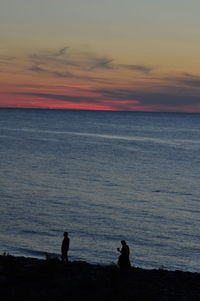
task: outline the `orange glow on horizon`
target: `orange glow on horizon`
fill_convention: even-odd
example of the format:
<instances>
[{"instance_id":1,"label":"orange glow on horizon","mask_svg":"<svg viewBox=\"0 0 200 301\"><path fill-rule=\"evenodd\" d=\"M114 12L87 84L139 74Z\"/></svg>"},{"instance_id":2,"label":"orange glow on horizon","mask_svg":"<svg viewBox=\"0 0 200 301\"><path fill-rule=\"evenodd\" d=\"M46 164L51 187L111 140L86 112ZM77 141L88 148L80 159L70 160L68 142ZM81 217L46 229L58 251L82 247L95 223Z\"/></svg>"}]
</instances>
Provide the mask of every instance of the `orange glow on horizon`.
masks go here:
<instances>
[{"instance_id":1,"label":"orange glow on horizon","mask_svg":"<svg viewBox=\"0 0 200 301\"><path fill-rule=\"evenodd\" d=\"M105 8L104 1L85 1L77 0L78 4L74 1L33 1L19 0L24 5L19 5L17 1L3 1L3 9L0 10L1 20L0 32L2 37L0 51L0 107L73 109L129 111L188 112L200 113L200 73L198 64L200 48L200 42L198 38L198 29L200 25L199 11L200 7L200 2L195 0L185 1L180 10L180 0L168 1L123 1L109 0Z\"/></svg>"},{"instance_id":2,"label":"orange glow on horizon","mask_svg":"<svg viewBox=\"0 0 200 301\"><path fill-rule=\"evenodd\" d=\"M179 112L200 113L200 76L187 73L181 74L175 73L171 76L150 66L139 64L126 64L114 63L110 60L88 53L78 53L76 57L72 51L72 57L69 63L66 56L50 52L46 54L40 54L33 56L32 60L14 60L5 67L5 73L0 72L0 108L33 108L56 109L94 110L115 111L137 111L160 112ZM94 67L89 68L86 64L92 64L90 60L95 63ZM65 68L62 63L66 64L69 68Z\"/></svg>"},{"instance_id":3,"label":"orange glow on horizon","mask_svg":"<svg viewBox=\"0 0 200 301\"><path fill-rule=\"evenodd\" d=\"M194 105L189 107L187 106L182 106L181 108L177 106L158 106L160 105L152 106L142 106L136 101L130 105L128 101L122 100L117 102L117 108L116 106L116 102L112 100L101 100L100 104L93 104L89 102L76 103L72 101L61 101L54 99L49 100L44 97L41 97L36 99L33 97L28 97L24 95L20 95L4 94L0 103L0 108L11 108L44 109L60 109L79 110L114 111L128 111L161 112L171 112L194 113L200 113L200 105ZM127 110L123 108L127 106ZM120 108L120 106L121 105L124 107Z\"/></svg>"}]
</instances>

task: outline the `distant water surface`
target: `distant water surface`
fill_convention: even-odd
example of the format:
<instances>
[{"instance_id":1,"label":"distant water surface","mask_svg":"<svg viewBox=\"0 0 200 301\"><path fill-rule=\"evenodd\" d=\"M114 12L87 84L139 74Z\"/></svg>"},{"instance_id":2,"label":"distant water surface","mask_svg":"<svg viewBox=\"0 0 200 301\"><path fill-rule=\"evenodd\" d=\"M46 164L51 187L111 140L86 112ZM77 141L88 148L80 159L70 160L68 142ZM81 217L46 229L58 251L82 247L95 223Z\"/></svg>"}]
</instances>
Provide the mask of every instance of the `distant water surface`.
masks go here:
<instances>
[{"instance_id":1,"label":"distant water surface","mask_svg":"<svg viewBox=\"0 0 200 301\"><path fill-rule=\"evenodd\" d=\"M107 112L52 110L0 109L0 116L0 230L0 253L7 252L14 255L21 255L45 258L43 253L59 254L63 231L68 231L71 241L69 254L70 260L85 260L89 262L105 264L116 263L118 255L116 248L120 246L120 242L123 238L128 242L131 252L131 261L133 265L146 268L157 268L176 269L200 272L200 133L200 114L117 112Z\"/></svg>"}]
</instances>

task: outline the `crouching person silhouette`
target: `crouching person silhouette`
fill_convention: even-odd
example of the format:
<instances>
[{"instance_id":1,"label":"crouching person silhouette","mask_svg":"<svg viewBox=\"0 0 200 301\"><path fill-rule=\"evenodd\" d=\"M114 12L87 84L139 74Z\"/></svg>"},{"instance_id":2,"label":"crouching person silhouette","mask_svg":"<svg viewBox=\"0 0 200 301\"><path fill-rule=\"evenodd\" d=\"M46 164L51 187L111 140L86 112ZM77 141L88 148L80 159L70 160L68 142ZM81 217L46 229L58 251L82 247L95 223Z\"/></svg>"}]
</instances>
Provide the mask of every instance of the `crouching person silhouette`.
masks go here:
<instances>
[{"instance_id":1,"label":"crouching person silhouette","mask_svg":"<svg viewBox=\"0 0 200 301\"><path fill-rule=\"evenodd\" d=\"M121 240L122 248L117 248L117 250L121 253L118 259L118 264L121 270L126 270L130 268L131 266L129 258L130 253L129 246L127 245L125 240Z\"/></svg>"},{"instance_id":2,"label":"crouching person silhouette","mask_svg":"<svg viewBox=\"0 0 200 301\"><path fill-rule=\"evenodd\" d=\"M63 262L68 262L68 253L70 240L68 236L68 232L64 232L63 234L64 238L62 242L61 251L61 257Z\"/></svg>"}]
</instances>

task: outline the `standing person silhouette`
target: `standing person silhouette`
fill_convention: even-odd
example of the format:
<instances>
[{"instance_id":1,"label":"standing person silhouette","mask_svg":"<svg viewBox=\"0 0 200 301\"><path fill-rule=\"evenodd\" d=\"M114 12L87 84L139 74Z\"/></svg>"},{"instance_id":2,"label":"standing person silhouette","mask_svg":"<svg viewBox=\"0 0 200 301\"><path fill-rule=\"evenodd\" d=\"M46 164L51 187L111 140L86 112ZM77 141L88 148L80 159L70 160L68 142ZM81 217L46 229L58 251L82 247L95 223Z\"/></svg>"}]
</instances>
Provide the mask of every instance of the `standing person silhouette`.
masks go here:
<instances>
[{"instance_id":1,"label":"standing person silhouette","mask_svg":"<svg viewBox=\"0 0 200 301\"><path fill-rule=\"evenodd\" d=\"M66 261L64 262L68 262L68 253L70 240L68 236L68 232L64 232L63 234L64 238L62 242L61 251L61 257L63 262Z\"/></svg>"},{"instance_id":2,"label":"standing person silhouette","mask_svg":"<svg viewBox=\"0 0 200 301\"><path fill-rule=\"evenodd\" d=\"M130 261L129 258L130 253L129 246L127 245L125 240L121 240L122 248L117 248L117 250L121 253L118 259L118 264L121 270L122 269L127 269L131 267Z\"/></svg>"}]
</instances>

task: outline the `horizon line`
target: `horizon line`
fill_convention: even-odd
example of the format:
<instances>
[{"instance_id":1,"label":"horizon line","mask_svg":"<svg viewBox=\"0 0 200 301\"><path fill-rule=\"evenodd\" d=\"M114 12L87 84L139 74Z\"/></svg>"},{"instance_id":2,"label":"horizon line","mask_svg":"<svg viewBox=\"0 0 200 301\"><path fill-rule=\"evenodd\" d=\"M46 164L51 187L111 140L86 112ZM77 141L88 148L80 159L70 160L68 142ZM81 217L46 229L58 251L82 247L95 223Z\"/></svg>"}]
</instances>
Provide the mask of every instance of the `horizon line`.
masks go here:
<instances>
[{"instance_id":1,"label":"horizon line","mask_svg":"<svg viewBox=\"0 0 200 301\"><path fill-rule=\"evenodd\" d=\"M128 110L110 110L112 109L107 110L83 109L79 109L73 108L75 109L69 108L50 108L32 107L0 107L0 111L2 109L13 110L11 109L18 110L47 110L66 111L76 111L99 112L110 112L115 113L113 112L120 113L118 112L125 113L147 113L170 114L193 114L197 115L200 114L200 112L190 112L172 111L152 111Z\"/></svg>"}]
</instances>

